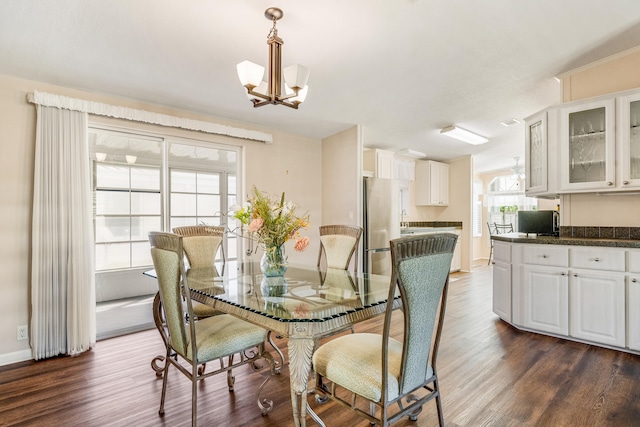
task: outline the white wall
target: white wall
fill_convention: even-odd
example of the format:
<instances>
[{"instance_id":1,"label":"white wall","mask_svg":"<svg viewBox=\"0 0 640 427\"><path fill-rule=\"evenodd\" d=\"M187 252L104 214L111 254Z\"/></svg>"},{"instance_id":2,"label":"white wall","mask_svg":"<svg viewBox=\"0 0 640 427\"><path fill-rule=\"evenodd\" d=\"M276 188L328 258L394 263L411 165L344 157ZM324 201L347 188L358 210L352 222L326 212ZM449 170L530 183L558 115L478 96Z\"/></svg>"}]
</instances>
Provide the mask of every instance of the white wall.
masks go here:
<instances>
[{"instance_id":1,"label":"white wall","mask_svg":"<svg viewBox=\"0 0 640 427\"><path fill-rule=\"evenodd\" d=\"M255 183L262 190L275 193L286 192L287 199L299 203L303 212L308 210L313 224L322 223L321 200L321 141L280 132L252 125L141 102L0 75L0 115L2 122L0 129L0 181L3 185L0 230L2 238L0 262L3 296L0 300L0 311L3 320L0 324L0 365L30 358L29 341L16 341L17 326L29 324L30 253L35 129L35 106L26 102L26 95L34 90L195 119L268 132L273 134L273 144L267 145L263 143L157 126L103 118L99 119L111 124L135 126L137 128L160 132L182 137L222 142L243 147L245 166L242 179L249 191ZM291 262L310 264L315 264L318 252L311 247L303 253L298 253L288 246L287 251ZM317 228L312 227L308 234L313 242L318 240Z\"/></svg>"}]
</instances>

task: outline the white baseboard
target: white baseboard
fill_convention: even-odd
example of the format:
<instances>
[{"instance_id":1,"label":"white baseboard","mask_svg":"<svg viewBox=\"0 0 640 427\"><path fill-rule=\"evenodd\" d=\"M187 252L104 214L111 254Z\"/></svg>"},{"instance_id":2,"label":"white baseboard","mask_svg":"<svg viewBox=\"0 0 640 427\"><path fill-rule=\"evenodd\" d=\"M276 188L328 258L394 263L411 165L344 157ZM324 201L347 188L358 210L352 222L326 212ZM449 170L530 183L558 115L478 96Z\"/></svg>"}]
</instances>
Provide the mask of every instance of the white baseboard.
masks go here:
<instances>
[{"instance_id":1,"label":"white baseboard","mask_svg":"<svg viewBox=\"0 0 640 427\"><path fill-rule=\"evenodd\" d=\"M0 354L0 366L2 366L23 361L32 360L33 358L31 349L26 349L28 350L23 350L10 353Z\"/></svg>"}]
</instances>

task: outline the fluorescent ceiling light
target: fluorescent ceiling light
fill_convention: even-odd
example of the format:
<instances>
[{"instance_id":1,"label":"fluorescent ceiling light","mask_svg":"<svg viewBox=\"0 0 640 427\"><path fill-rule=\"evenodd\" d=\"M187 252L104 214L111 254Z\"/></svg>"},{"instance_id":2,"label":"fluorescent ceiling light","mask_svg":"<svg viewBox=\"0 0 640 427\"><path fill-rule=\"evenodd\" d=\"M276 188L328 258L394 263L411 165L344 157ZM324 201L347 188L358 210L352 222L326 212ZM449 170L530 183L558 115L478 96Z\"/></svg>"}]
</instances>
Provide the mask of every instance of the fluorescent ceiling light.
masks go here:
<instances>
[{"instance_id":1,"label":"fluorescent ceiling light","mask_svg":"<svg viewBox=\"0 0 640 427\"><path fill-rule=\"evenodd\" d=\"M426 158L426 154L415 150L408 149L404 149L396 153L399 156L418 159L422 158Z\"/></svg>"},{"instance_id":2,"label":"fluorescent ceiling light","mask_svg":"<svg viewBox=\"0 0 640 427\"><path fill-rule=\"evenodd\" d=\"M488 139L484 137L452 125L442 129L440 133L452 138L457 139L470 144L475 145L479 145L488 142Z\"/></svg>"}]
</instances>

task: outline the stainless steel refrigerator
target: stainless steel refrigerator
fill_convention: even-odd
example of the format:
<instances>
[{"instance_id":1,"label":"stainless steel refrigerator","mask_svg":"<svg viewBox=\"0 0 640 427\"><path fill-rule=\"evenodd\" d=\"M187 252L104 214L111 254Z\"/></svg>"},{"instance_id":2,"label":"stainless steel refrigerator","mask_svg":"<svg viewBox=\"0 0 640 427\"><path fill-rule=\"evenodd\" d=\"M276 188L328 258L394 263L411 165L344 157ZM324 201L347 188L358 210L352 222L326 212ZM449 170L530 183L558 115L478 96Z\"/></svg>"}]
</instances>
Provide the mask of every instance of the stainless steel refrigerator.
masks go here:
<instances>
[{"instance_id":1,"label":"stainless steel refrigerator","mask_svg":"<svg viewBox=\"0 0 640 427\"><path fill-rule=\"evenodd\" d=\"M369 177L365 177L363 184L363 272L391 276L391 269L390 240L400 237L400 193L399 182L395 180Z\"/></svg>"}]
</instances>

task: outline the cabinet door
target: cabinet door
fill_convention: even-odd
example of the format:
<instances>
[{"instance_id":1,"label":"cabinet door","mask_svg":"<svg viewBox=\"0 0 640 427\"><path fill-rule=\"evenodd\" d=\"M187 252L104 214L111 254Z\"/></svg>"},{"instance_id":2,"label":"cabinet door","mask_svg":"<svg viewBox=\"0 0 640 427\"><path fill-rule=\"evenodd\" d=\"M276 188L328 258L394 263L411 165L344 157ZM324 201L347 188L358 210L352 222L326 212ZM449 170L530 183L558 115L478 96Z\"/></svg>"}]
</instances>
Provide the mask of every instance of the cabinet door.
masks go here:
<instances>
[{"instance_id":1,"label":"cabinet door","mask_svg":"<svg viewBox=\"0 0 640 427\"><path fill-rule=\"evenodd\" d=\"M512 299L511 284L511 265L499 262L493 262L493 312L505 321L510 322L512 321L512 314L511 303Z\"/></svg>"},{"instance_id":2,"label":"cabinet door","mask_svg":"<svg viewBox=\"0 0 640 427\"><path fill-rule=\"evenodd\" d=\"M625 347L625 276L621 273L597 273L585 270L573 270L571 274L570 287L571 292L570 307L570 336L599 343Z\"/></svg>"},{"instance_id":3,"label":"cabinet door","mask_svg":"<svg viewBox=\"0 0 640 427\"><path fill-rule=\"evenodd\" d=\"M614 99L603 100L581 103L560 109L560 190L565 191L571 191L607 189L615 189L615 103Z\"/></svg>"},{"instance_id":4,"label":"cabinet door","mask_svg":"<svg viewBox=\"0 0 640 427\"><path fill-rule=\"evenodd\" d=\"M380 150L376 150L376 176L380 178L394 179L394 156L393 152L391 152Z\"/></svg>"},{"instance_id":5,"label":"cabinet door","mask_svg":"<svg viewBox=\"0 0 640 427\"><path fill-rule=\"evenodd\" d=\"M415 170L415 195L416 205L444 206L448 206L448 199L449 165L433 161L416 161Z\"/></svg>"},{"instance_id":6,"label":"cabinet door","mask_svg":"<svg viewBox=\"0 0 640 427\"><path fill-rule=\"evenodd\" d=\"M627 310L628 340L627 347L640 352L640 274L633 274L628 276L628 291Z\"/></svg>"},{"instance_id":7,"label":"cabinet door","mask_svg":"<svg viewBox=\"0 0 640 427\"><path fill-rule=\"evenodd\" d=\"M449 165L444 163L435 163L437 172L438 180L438 193L437 200L439 205L443 206L447 206L449 203Z\"/></svg>"},{"instance_id":8,"label":"cabinet door","mask_svg":"<svg viewBox=\"0 0 640 427\"><path fill-rule=\"evenodd\" d=\"M622 189L640 187L640 93L622 97L618 99L618 150L619 178L618 187Z\"/></svg>"},{"instance_id":9,"label":"cabinet door","mask_svg":"<svg viewBox=\"0 0 640 427\"><path fill-rule=\"evenodd\" d=\"M519 306L519 314L521 325L526 328L563 335L568 335L568 310L569 306L568 299L568 278L566 270L541 266L521 266L521 278L519 294L513 298Z\"/></svg>"},{"instance_id":10,"label":"cabinet door","mask_svg":"<svg viewBox=\"0 0 640 427\"><path fill-rule=\"evenodd\" d=\"M547 112L543 111L526 120L525 149L525 192L528 194L535 194L547 192L548 167L547 166Z\"/></svg>"}]
</instances>

